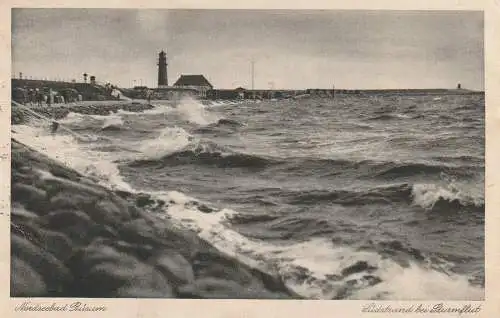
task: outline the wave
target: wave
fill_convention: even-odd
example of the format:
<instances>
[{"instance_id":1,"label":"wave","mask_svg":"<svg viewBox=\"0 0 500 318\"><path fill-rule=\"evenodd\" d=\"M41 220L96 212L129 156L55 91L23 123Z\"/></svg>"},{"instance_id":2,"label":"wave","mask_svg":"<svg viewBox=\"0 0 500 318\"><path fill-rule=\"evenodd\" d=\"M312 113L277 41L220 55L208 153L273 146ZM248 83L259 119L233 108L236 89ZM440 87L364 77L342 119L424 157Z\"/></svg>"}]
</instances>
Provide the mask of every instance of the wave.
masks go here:
<instances>
[{"instance_id":1,"label":"wave","mask_svg":"<svg viewBox=\"0 0 500 318\"><path fill-rule=\"evenodd\" d=\"M327 190L317 191L310 191L306 193L292 193L288 195L290 204L303 204L307 205L322 202L327 202L344 205L363 205L381 203L404 202L409 203L413 199L411 198L412 188L410 184L399 184L393 186L383 187L379 187L363 191L335 190L331 191Z\"/></svg>"},{"instance_id":2,"label":"wave","mask_svg":"<svg viewBox=\"0 0 500 318\"><path fill-rule=\"evenodd\" d=\"M243 126L243 124L235 120L228 119L224 118L223 118L221 119L220 119L216 122L215 126L219 127L222 126L226 126L239 127Z\"/></svg>"},{"instance_id":3,"label":"wave","mask_svg":"<svg viewBox=\"0 0 500 318\"><path fill-rule=\"evenodd\" d=\"M17 125L12 137L38 151L72 168L81 173L98 179L101 185L114 189L119 189L125 191L131 191L130 185L126 183L120 174L120 170L114 162L114 152L104 152L98 148L103 147L97 143L99 138L90 138L91 142L87 141L81 142L71 135L58 134L54 135L49 134L47 130L43 128L21 125Z\"/></svg>"},{"instance_id":4,"label":"wave","mask_svg":"<svg viewBox=\"0 0 500 318\"><path fill-rule=\"evenodd\" d=\"M207 110L205 106L201 103L193 99L189 98L183 98L180 102L175 108L176 113L180 115L183 119L195 124L204 126L215 123L221 118L219 116Z\"/></svg>"},{"instance_id":5,"label":"wave","mask_svg":"<svg viewBox=\"0 0 500 318\"><path fill-rule=\"evenodd\" d=\"M184 224L220 250L250 265L279 276L292 289L303 296L314 299L432 299L441 298L456 299L483 299L485 289L470 285L468 278L440 270L427 265L421 258L428 260L421 252L393 243L386 244L382 253L373 248L369 249L338 245L325 238L309 239L302 243L274 244L262 240L249 238L235 231L227 225L227 221L246 219L233 210L223 209L214 213L201 213L195 206L186 204L191 199L179 192L159 193L155 193L162 200L173 203L166 212L170 218ZM256 217L264 221L269 221L277 227L291 225L300 226L293 217L284 224L262 215ZM405 253L406 248L406 253L414 255L401 261L394 256L388 258L388 254ZM313 228L317 226L323 228L323 223L310 220L309 225ZM409 283L420 287L409 291L407 287Z\"/></svg>"},{"instance_id":6,"label":"wave","mask_svg":"<svg viewBox=\"0 0 500 318\"><path fill-rule=\"evenodd\" d=\"M283 198L287 198L289 204L300 205L307 205L325 202L343 205L345 206L358 205L385 204L400 203L417 205L425 209L454 212L465 209L467 210L484 211L484 198L479 194L474 194L467 192L467 188L460 190L456 184L437 185L439 184L409 184L405 183L388 186L378 187L360 191L340 190L318 190L306 192L293 192L289 193L283 192L279 194Z\"/></svg>"},{"instance_id":7,"label":"wave","mask_svg":"<svg viewBox=\"0 0 500 318\"><path fill-rule=\"evenodd\" d=\"M168 166L185 165L192 164L206 166L213 166L221 168L264 168L278 163L272 159L248 154L232 152L231 150L219 146L214 143L204 142L199 142L185 147L181 150L168 154L156 160L136 160L128 165L135 167L155 165Z\"/></svg>"},{"instance_id":8,"label":"wave","mask_svg":"<svg viewBox=\"0 0 500 318\"><path fill-rule=\"evenodd\" d=\"M373 176L378 177L390 178L397 177L406 177L422 175L438 175L445 173L453 175L467 177L475 174L474 173L469 170L475 167L467 166L455 166L440 164L442 165L437 165L422 163L401 163L389 162L387 163L377 164L372 167L374 168Z\"/></svg>"},{"instance_id":9,"label":"wave","mask_svg":"<svg viewBox=\"0 0 500 318\"><path fill-rule=\"evenodd\" d=\"M245 125L235 120L228 119L224 118L222 118L217 121L217 122L203 126L194 130L195 133L205 133L230 134L234 132L237 128L244 126Z\"/></svg>"},{"instance_id":10,"label":"wave","mask_svg":"<svg viewBox=\"0 0 500 318\"><path fill-rule=\"evenodd\" d=\"M359 179L376 178L384 180L400 178L405 179L409 177L440 177L444 174L458 177L473 178L481 174L484 170L482 165L478 165L476 160L471 157L460 157L458 162L455 157L437 157L435 162L404 162L338 159L318 159L295 157L275 157L264 155L240 153L205 140L200 140L191 135L182 128L171 128L167 127L161 132L159 137L142 142L138 149L146 155L140 160L147 160L149 165L159 160L165 165L177 165L188 164L209 165L217 167L238 167L259 168L273 167L275 173L285 173L294 175L313 174L319 177L333 177L343 175L348 175ZM207 126L193 131L197 133L207 133L216 131Z\"/></svg>"},{"instance_id":11,"label":"wave","mask_svg":"<svg viewBox=\"0 0 500 318\"><path fill-rule=\"evenodd\" d=\"M180 127L167 127L160 130L157 137L141 141L136 147L139 151L142 154L134 159L138 161L154 161L159 160L165 156L180 151L189 145L193 138L187 131Z\"/></svg>"},{"instance_id":12,"label":"wave","mask_svg":"<svg viewBox=\"0 0 500 318\"><path fill-rule=\"evenodd\" d=\"M365 160L332 159L289 158L285 160L286 165L282 168L285 172L300 174L304 172L312 172L317 175L323 177L330 177L342 175L349 175L360 179L371 178L388 179L413 177L424 176L439 176L443 174L465 177L473 177L482 172L482 168L473 162L460 162L455 164L440 162L431 163L383 161Z\"/></svg>"},{"instance_id":13,"label":"wave","mask_svg":"<svg viewBox=\"0 0 500 318\"><path fill-rule=\"evenodd\" d=\"M417 184L412 187L412 196L414 203L426 209L445 211L456 211L457 209L478 210L484 212L485 207L484 202L484 197L472 194L453 183L452 183L445 186L433 184Z\"/></svg>"},{"instance_id":14,"label":"wave","mask_svg":"<svg viewBox=\"0 0 500 318\"><path fill-rule=\"evenodd\" d=\"M275 244L266 241L251 239L237 232L228 225L228 221L239 214L229 209L215 210L211 213L203 213L200 204L192 204L197 200L175 191L145 191L155 198L170 203L164 208L165 216L171 218L179 227L193 229L201 237L222 251L249 265L280 276L287 285L305 297L323 299L443 299L483 299L484 289L471 286L465 277L434 270L413 259L404 265L374 250L363 250L350 246L341 246L328 239L311 239L301 243ZM62 162L84 174L91 174L101 179L108 187L134 193L138 191L121 179L119 171L110 158L79 143L70 136L64 135L50 136L35 128L19 125L13 134L16 139L53 158ZM324 228L325 223L310 221L309 226ZM287 224L297 226L297 222L291 219ZM385 249L398 250L396 245ZM409 290L408 284L419 288ZM275 226L285 225L278 222ZM209 148L218 147L210 144ZM184 134L179 130L180 135Z\"/></svg>"},{"instance_id":15,"label":"wave","mask_svg":"<svg viewBox=\"0 0 500 318\"><path fill-rule=\"evenodd\" d=\"M395 114L383 114L370 117L365 120L373 121L378 120L382 121L386 120L399 119L412 119L412 117L408 115L404 114L393 113Z\"/></svg>"},{"instance_id":16,"label":"wave","mask_svg":"<svg viewBox=\"0 0 500 318\"><path fill-rule=\"evenodd\" d=\"M124 122L121 117L115 116L110 116L105 119L105 120L101 127L102 132L103 131L118 131L123 129L124 123Z\"/></svg>"}]
</instances>

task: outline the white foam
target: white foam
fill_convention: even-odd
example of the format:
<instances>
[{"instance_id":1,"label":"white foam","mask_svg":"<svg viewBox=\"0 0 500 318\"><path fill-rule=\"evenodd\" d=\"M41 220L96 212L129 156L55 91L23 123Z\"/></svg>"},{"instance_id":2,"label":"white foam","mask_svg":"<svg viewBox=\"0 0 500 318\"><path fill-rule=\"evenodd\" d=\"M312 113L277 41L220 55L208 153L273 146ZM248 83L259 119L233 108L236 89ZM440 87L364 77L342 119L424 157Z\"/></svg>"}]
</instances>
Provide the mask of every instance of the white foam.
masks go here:
<instances>
[{"instance_id":1,"label":"white foam","mask_svg":"<svg viewBox=\"0 0 500 318\"><path fill-rule=\"evenodd\" d=\"M91 144L82 145L71 135L65 135L61 133L54 135L48 133L50 127L35 127L23 125L16 125L15 129L12 133L12 137L20 142L33 148L37 151L72 168L81 173L97 177L103 185L114 188L118 188L127 191L133 190L123 179L120 174L117 166L113 163L113 159L110 154L91 150Z\"/></svg>"},{"instance_id":2,"label":"white foam","mask_svg":"<svg viewBox=\"0 0 500 318\"><path fill-rule=\"evenodd\" d=\"M101 128L104 129L110 127L122 127L124 124L124 122L122 118L118 116L108 116L104 121Z\"/></svg>"},{"instance_id":3,"label":"white foam","mask_svg":"<svg viewBox=\"0 0 500 318\"><path fill-rule=\"evenodd\" d=\"M217 122L220 118L220 117L206 110L204 105L193 99L189 98L184 98L179 103L176 108L176 112L187 121L200 125L206 125Z\"/></svg>"},{"instance_id":4,"label":"white foam","mask_svg":"<svg viewBox=\"0 0 500 318\"><path fill-rule=\"evenodd\" d=\"M168 105L164 104L153 104L154 108L146 110L141 113L135 113L138 114L146 114L150 115L155 114L167 114L175 110L174 109L174 108Z\"/></svg>"},{"instance_id":5,"label":"white foam","mask_svg":"<svg viewBox=\"0 0 500 318\"><path fill-rule=\"evenodd\" d=\"M181 150L188 146L192 137L183 128L177 127L166 127L160 131L158 137L146 140L144 140L137 144L137 148L142 153L139 159L148 159L150 160L159 159L164 156Z\"/></svg>"},{"instance_id":6,"label":"white foam","mask_svg":"<svg viewBox=\"0 0 500 318\"><path fill-rule=\"evenodd\" d=\"M473 190L470 186L466 187L454 182L444 185L425 183L413 185L412 194L414 203L426 209L430 209L441 199L450 201L457 200L463 204L474 204L478 206L484 204L484 199L478 194L474 195Z\"/></svg>"},{"instance_id":7,"label":"white foam","mask_svg":"<svg viewBox=\"0 0 500 318\"><path fill-rule=\"evenodd\" d=\"M70 112L68 115L58 121L61 123L69 125L74 124L78 124L82 123L88 125L89 119L90 121L103 122L103 127L108 122L118 122L122 119L119 116L120 112L108 115L91 115L78 113L74 112Z\"/></svg>"},{"instance_id":8,"label":"white foam","mask_svg":"<svg viewBox=\"0 0 500 318\"><path fill-rule=\"evenodd\" d=\"M67 114L67 116L62 119L59 120L60 123L69 124L77 123L81 122L85 120L85 115L79 113L71 112Z\"/></svg>"},{"instance_id":9,"label":"white foam","mask_svg":"<svg viewBox=\"0 0 500 318\"><path fill-rule=\"evenodd\" d=\"M367 251L357 251L350 247L336 246L328 239L313 239L306 242L286 245L274 245L260 240L250 239L229 228L225 223L237 212L227 209L212 213L202 213L194 207L186 207L187 202L196 200L178 192L161 193L157 192L152 194L164 199L173 202L166 212L177 222L197 232L200 237L206 240L225 253L237 258L251 266L270 272L278 273L284 280L286 284L296 292L306 297L316 299L332 299L346 286L348 280L359 279L367 272L350 275L337 281L329 279L327 275L341 275L341 270L360 261L365 261L378 268L372 275L382 278L382 282L371 287L366 286L352 291L346 297L350 299L370 299L381 298L385 299L428 300L436 299L465 300L481 300L484 296L484 289L470 285L466 277L436 271L413 263L408 267L403 267L391 259L383 259L378 253ZM303 269L307 269L314 279L297 281L297 278Z\"/></svg>"}]
</instances>

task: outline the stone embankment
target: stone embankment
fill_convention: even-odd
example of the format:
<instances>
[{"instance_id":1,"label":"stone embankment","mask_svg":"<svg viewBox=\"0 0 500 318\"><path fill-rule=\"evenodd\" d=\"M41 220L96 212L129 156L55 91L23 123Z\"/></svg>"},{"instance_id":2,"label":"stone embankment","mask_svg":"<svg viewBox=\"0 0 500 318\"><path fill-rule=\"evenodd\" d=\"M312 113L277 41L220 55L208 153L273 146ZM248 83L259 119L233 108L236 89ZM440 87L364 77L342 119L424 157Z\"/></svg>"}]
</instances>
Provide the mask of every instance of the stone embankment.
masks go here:
<instances>
[{"instance_id":1,"label":"stone embankment","mask_svg":"<svg viewBox=\"0 0 500 318\"><path fill-rule=\"evenodd\" d=\"M150 104L137 102L83 102L85 103L72 105L60 104L49 106L45 105L41 107L37 106L29 106L21 107L13 105L11 109L11 121L13 125L23 123L27 112L25 109L28 108L32 111L46 117L54 119L61 119L67 116L71 112L89 115L107 115L122 110L130 112L141 112L155 107Z\"/></svg>"}]
</instances>

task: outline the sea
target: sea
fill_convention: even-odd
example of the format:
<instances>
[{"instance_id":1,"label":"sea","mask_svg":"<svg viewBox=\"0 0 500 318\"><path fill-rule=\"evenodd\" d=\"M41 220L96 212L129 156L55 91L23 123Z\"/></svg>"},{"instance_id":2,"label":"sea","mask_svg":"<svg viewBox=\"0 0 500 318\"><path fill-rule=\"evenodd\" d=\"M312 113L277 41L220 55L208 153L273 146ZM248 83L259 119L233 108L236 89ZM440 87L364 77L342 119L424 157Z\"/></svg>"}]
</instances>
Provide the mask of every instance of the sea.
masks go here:
<instances>
[{"instance_id":1,"label":"sea","mask_svg":"<svg viewBox=\"0 0 500 318\"><path fill-rule=\"evenodd\" d=\"M250 265L279 276L288 287L303 297L312 299L405 300L483 300L485 291L485 211L484 192L485 170L485 113L484 94L410 93L339 94L333 98L309 98L282 100L223 102L201 102L190 98L176 102L151 101L156 108L139 113L121 111L105 116L71 113L60 121L63 128L51 135L49 123L36 120L12 127L12 137L81 172L99 179L102 184L114 189L147 193L170 204L162 210L154 212L182 227L190 229L222 251Z\"/></svg>"}]
</instances>

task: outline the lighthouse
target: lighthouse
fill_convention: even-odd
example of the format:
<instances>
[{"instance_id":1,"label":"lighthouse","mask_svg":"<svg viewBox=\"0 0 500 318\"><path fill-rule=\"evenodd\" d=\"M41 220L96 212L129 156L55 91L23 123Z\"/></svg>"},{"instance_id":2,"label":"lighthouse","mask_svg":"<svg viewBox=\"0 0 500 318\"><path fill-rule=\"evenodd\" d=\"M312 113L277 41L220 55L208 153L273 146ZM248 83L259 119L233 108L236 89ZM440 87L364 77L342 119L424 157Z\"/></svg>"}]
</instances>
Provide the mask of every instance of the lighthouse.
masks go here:
<instances>
[{"instance_id":1,"label":"lighthouse","mask_svg":"<svg viewBox=\"0 0 500 318\"><path fill-rule=\"evenodd\" d=\"M166 54L163 50L159 53L158 68L158 87L164 87L168 86L167 67L167 63Z\"/></svg>"}]
</instances>

